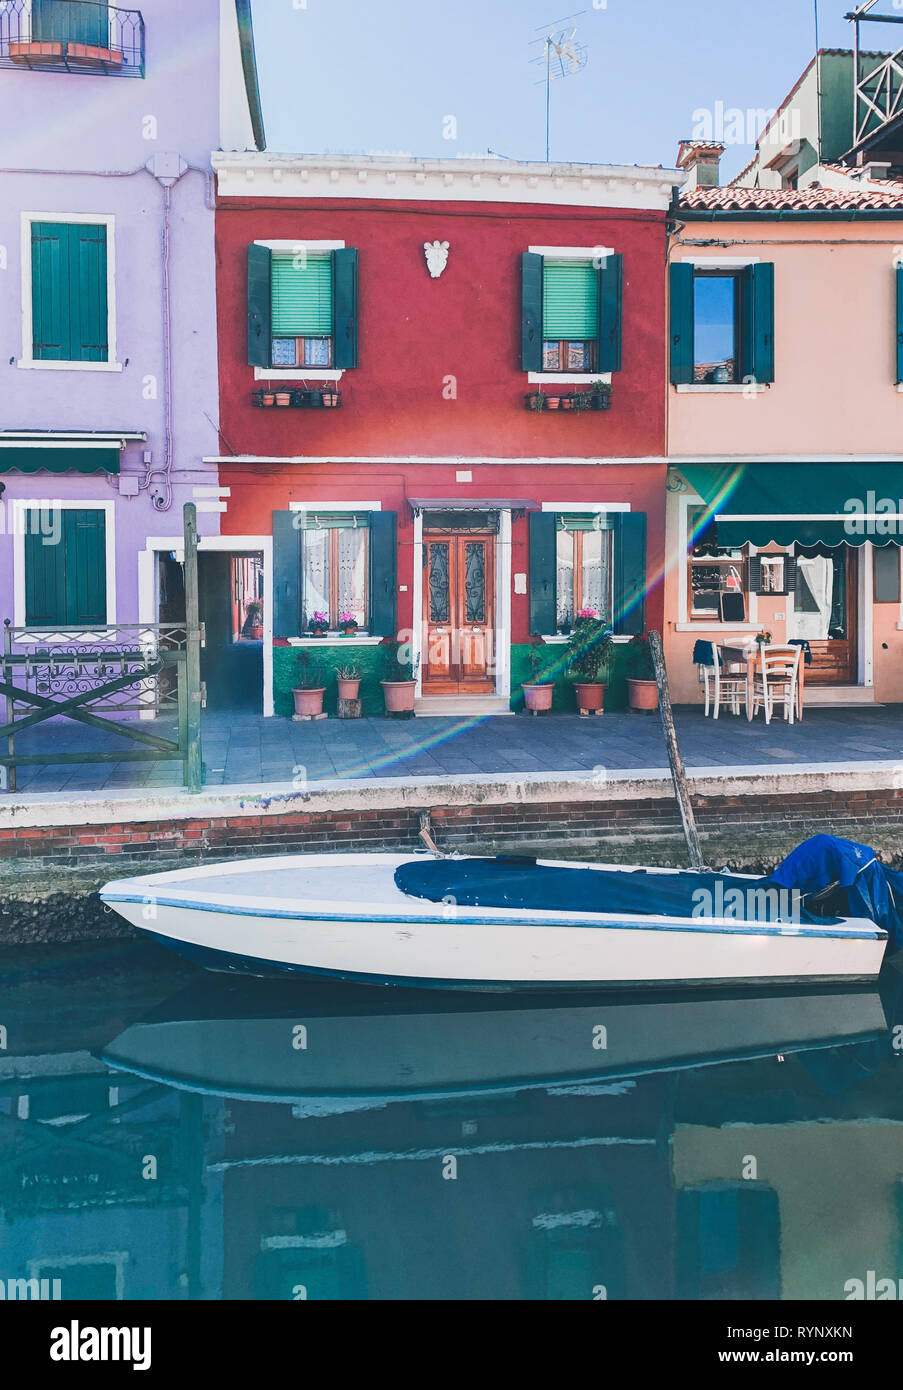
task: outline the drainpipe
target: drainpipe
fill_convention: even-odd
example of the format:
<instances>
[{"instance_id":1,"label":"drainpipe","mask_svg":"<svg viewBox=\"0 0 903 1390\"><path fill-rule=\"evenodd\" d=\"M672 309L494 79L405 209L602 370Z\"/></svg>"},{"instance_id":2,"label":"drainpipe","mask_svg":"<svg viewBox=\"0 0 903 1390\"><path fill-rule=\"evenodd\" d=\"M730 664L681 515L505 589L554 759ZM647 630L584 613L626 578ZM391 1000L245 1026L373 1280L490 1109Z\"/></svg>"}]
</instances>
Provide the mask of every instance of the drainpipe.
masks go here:
<instances>
[{"instance_id":1,"label":"drainpipe","mask_svg":"<svg viewBox=\"0 0 903 1390\"><path fill-rule=\"evenodd\" d=\"M151 501L159 512L167 512L172 506L172 472L174 459L172 386L172 302L171 279L171 235L172 189L189 168L188 162L178 154L158 153L147 162L146 168L161 186L163 195L162 230L162 264L163 296L162 309L163 331L164 387L164 458L162 468L148 468L140 487L151 487L152 479L163 479L151 488Z\"/></svg>"}]
</instances>

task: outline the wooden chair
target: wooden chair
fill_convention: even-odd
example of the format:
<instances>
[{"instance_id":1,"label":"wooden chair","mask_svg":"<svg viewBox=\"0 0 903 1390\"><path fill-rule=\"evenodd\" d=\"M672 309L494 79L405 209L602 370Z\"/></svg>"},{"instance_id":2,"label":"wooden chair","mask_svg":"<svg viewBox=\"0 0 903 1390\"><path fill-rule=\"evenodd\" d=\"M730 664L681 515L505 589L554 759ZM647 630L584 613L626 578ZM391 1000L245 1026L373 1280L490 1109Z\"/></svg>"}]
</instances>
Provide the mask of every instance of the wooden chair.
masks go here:
<instances>
[{"instance_id":1,"label":"wooden chair","mask_svg":"<svg viewBox=\"0 0 903 1390\"><path fill-rule=\"evenodd\" d=\"M722 705L728 703L734 715L739 715L741 696L745 706L747 694L747 673L735 664L723 665L718 646L712 643L712 665L698 664L698 678L704 689L705 701L704 716L707 717L712 706L712 718L717 719ZM713 688L710 695L710 681Z\"/></svg>"},{"instance_id":2,"label":"wooden chair","mask_svg":"<svg viewBox=\"0 0 903 1390\"><path fill-rule=\"evenodd\" d=\"M783 707L784 717L790 724L794 724L798 711L799 668L803 650L798 646L765 646L756 660L752 686L753 716L757 713L760 705L764 706L766 723L770 723L774 705L779 704Z\"/></svg>"}]
</instances>

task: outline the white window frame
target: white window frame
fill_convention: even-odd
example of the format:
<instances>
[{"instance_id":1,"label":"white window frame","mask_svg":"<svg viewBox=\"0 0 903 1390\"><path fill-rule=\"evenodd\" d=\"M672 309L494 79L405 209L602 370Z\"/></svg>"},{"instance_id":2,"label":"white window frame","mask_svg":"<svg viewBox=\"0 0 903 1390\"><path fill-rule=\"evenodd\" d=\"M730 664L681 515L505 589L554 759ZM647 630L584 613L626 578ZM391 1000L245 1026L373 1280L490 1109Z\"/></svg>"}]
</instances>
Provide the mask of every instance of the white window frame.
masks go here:
<instances>
[{"instance_id":1,"label":"white window frame","mask_svg":"<svg viewBox=\"0 0 903 1390\"><path fill-rule=\"evenodd\" d=\"M75 213L26 211L21 213L21 295L22 353L17 365L20 369L60 371L121 372L124 365L117 360L115 248L115 216L108 214ZM32 290L32 225L38 222L106 226L107 321L108 360L103 362L57 361L38 359L34 357Z\"/></svg>"},{"instance_id":2,"label":"white window frame","mask_svg":"<svg viewBox=\"0 0 903 1390\"><path fill-rule=\"evenodd\" d=\"M530 246L528 249L531 254L537 254L551 261L594 262L615 254L614 248L598 246L594 247L574 247ZM529 371L527 375L529 384L555 383L560 384L586 384L593 381L600 381L611 385L613 373L593 371L581 373L569 372L554 373Z\"/></svg>"},{"instance_id":3,"label":"white window frame","mask_svg":"<svg viewBox=\"0 0 903 1390\"><path fill-rule=\"evenodd\" d=\"M706 506L703 498L691 491L676 496L678 510L676 567L678 580L678 621L675 626L676 632L701 634L708 633L757 632L759 628L758 621L758 595L748 591L748 621L744 623L729 623L712 620L691 620L689 610L689 592L688 573L690 558L688 546L689 536L689 510ZM749 551L750 558L758 554L758 549L750 544Z\"/></svg>"},{"instance_id":4,"label":"white window frame","mask_svg":"<svg viewBox=\"0 0 903 1390\"><path fill-rule=\"evenodd\" d=\"M96 1265L112 1265L115 1270L116 1301L123 1301L125 1296L125 1267L130 1257L125 1250L105 1253L74 1255L68 1254L55 1257L45 1256L28 1260L27 1271L29 1278L39 1279L47 1277L43 1271L53 1268L63 1269Z\"/></svg>"},{"instance_id":5,"label":"white window frame","mask_svg":"<svg viewBox=\"0 0 903 1390\"><path fill-rule=\"evenodd\" d=\"M548 501L541 504L541 512L557 514L566 513L602 514L613 513L621 514L631 512L632 506L627 502L611 502L597 503L581 501ZM566 645L570 637L557 632L549 634L539 634L547 645ZM632 639L628 636L613 633L613 642L626 644ZM612 574L612 588L614 585L614 574Z\"/></svg>"},{"instance_id":6,"label":"white window frame","mask_svg":"<svg viewBox=\"0 0 903 1390\"><path fill-rule=\"evenodd\" d=\"M102 510L105 515L106 626L116 625L116 571L115 500L97 501L76 499L14 498L10 500L13 529L13 595L14 627L27 628L26 617L25 566L25 519L29 509L83 510ZM96 635L85 631L78 640L87 643L97 640ZM49 640L62 640L62 634L41 634Z\"/></svg>"},{"instance_id":7,"label":"white window frame","mask_svg":"<svg viewBox=\"0 0 903 1390\"><path fill-rule=\"evenodd\" d=\"M263 368L254 366L254 381L312 381L337 382L341 380L344 374L344 369L316 369L300 367L290 368ZM308 252L320 254L346 248L346 242L342 240L316 240L297 238L288 240L268 240L258 239L253 243L278 254Z\"/></svg>"},{"instance_id":8,"label":"white window frame","mask_svg":"<svg viewBox=\"0 0 903 1390\"><path fill-rule=\"evenodd\" d=\"M679 383L673 388L680 394L726 394L743 395L764 393L767 389L766 383L752 382L742 382L724 383ZM717 257L682 256L674 258L672 263L693 265L694 269L735 272L761 262L761 256Z\"/></svg>"},{"instance_id":9,"label":"white window frame","mask_svg":"<svg viewBox=\"0 0 903 1390\"><path fill-rule=\"evenodd\" d=\"M306 501L290 502L289 507L290 512L329 512L382 511L382 505L380 501L354 502L322 502L318 500L314 502ZM326 638L311 638L301 637L288 639L291 646L319 646L337 644L349 641L340 635L327 633ZM355 641L363 645L379 645L383 639L369 635L368 630L355 635Z\"/></svg>"}]
</instances>

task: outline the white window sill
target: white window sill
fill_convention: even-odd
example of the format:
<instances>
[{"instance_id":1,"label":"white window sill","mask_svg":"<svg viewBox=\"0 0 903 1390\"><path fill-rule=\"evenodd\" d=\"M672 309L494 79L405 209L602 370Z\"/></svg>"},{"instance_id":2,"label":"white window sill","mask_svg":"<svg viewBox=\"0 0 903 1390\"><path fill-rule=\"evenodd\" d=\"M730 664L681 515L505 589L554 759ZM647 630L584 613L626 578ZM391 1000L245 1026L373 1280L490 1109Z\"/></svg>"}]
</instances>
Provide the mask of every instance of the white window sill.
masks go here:
<instances>
[{"instance_id":1,"label":"white window sill","mask_svg":"<svg viewBox=\"0 0 903 1390\"><path fill-rule=\"evenodd\" d=\"M612 373L564 373L528 372L528 384L575 384L587 386L595 382L602 382L610 385L612 381Z\"/></svg>"},{"instance_id":2,"label":"white window sill","mask_svg":"<svg viewBox=\"0 0 903 1390\"><path fill-rule=\"evenodd\" d=\"M123 364L114 361L102 362L88 362L24 359L20 359L17 364L19 369L60 371L99 372L122 372Z\"/></svg>"},{"instance_id":3,"label":"white window sill","mask_svg":"<svg viewBox=\"0 0 903 1390\"><path fill-rule=\"evenodd\" d=\"M338 633L328 633L324 638L300 637L287 639L290 646L295 647L345 646L354 643L367 646L378 646L382 641L382 637L357 634L353 637L345 637Z\"/></svg>"},{"instance_id":4,"label":"white window sill","mask_svg":"<svg viewBox=\"0 0 903 1390\"><path fill-rule=\"evenodd\" d=\"M344 369L306 369L302 368L280 369L269 369L254 367L254 381L289 381L299 383L310 381L324 381L335 382L340 381L344 374Z\"/></svg>"},{"instance_id":5,"label":"white window sill","mask_svg":"<svg viewBox=\"0 0 903 1390\"><path fill-rule=\"evenodd\" d=\"M720 623L716 620L703 619L695 622L678 622L675 626L675 631L682 633L698 633L703 632L726 633L749 633L754 634L762 630L761 624Z\"/></svg>"},{"instance_id":6,"label":"white window sill","mask_svg":"<svg viewBox=\"0 0 903 1390\"><path fill-rule=\"evenodd\" d=\"M749 393L756 394L765 392L767 388L766 383L727 383L723 384L713 383L687 383L675 385L675 390L680 394L744 394Z\"/></svg>"}]
</instances>

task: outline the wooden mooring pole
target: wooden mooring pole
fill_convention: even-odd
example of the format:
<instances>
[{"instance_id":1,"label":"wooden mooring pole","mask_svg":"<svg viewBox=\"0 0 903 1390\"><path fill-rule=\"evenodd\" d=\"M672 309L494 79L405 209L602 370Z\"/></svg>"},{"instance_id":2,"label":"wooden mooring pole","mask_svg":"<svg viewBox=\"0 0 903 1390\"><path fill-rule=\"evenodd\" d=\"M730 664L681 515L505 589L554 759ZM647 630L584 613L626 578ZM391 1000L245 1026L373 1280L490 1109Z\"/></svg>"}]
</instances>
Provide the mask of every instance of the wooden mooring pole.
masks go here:
<instances>
[{"instance_id":1,"label":"wooden mooring pole","mask_svg":"<svg viewBox=\"0 0 903 1390\"><path fill-rule=\"evenodd\" d=\"M677 738L671 702L661 634L651 630L648 635L658 689L659 706L667 747L669 762L684 835L686 840L691 868L698 870L706 868L700 842L687 781L685 768Z\"/></svg>"}]
</instances>

